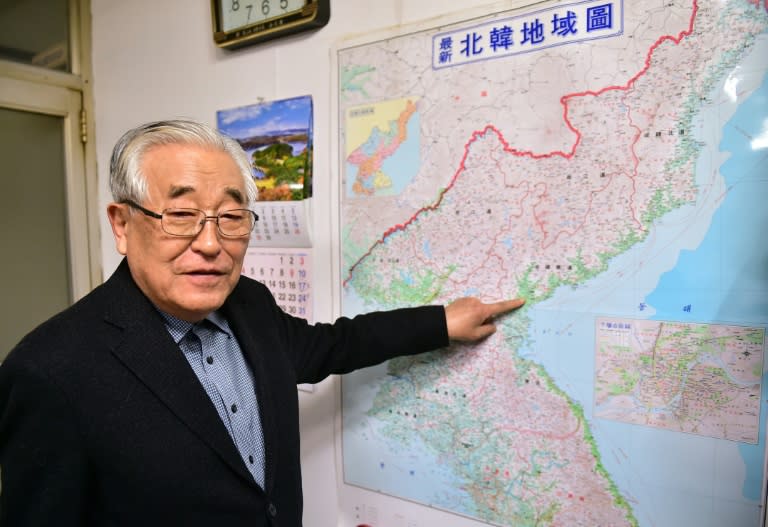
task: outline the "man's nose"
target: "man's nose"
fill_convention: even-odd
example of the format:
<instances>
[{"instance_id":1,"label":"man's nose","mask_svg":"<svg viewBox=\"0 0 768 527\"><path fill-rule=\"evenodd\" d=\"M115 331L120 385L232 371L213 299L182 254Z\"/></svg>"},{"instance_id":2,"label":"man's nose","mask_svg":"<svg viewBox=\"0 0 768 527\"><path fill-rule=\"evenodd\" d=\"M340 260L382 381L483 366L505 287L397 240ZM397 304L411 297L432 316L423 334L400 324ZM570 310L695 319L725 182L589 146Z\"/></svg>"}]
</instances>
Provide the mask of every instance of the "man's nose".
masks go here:
<instances>
[{"instance_id":1,"label":"man's nose","mask_svg":"<svg viewBox=\"0 0 768 527\"><path fill-rule=\"evenodd\" d=\"M201 219L202 226L200 231L193 241L193 244L197 250L208 253L215 253L221 250L221 247L218 228L218 218L215 216L206 216L202 221Z\"/></svg>"}]
</instances>

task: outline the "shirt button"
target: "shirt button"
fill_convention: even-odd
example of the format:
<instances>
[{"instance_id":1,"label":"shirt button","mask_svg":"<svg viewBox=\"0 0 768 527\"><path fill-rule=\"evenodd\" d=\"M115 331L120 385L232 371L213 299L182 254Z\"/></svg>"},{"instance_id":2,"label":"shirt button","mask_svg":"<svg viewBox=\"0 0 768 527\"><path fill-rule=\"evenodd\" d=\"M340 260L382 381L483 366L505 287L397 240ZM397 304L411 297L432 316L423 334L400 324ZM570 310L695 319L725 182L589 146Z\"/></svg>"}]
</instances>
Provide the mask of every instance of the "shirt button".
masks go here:
<instances>
[{"instance_id":1,"label":"shirt button","mask_svg":"<svg viewBox=\"0 0 768 527\"><path fill-rule=\"evenodd\" d=\"M214 360L212 356L208 356L206 359L206 361L209 365L212 364L213 364Z\"/></svg>"},{"instance_id":2,"label":"shirt button","mask_svg":"<svg viewBox=\"0 0 768 527\"><path fill-rule=\"evenodd\" d=\"M271 502L268 506L268 512L270 516L275 517L277 514L277 510L274 504L272 503Z\"/></svg>"},{"instance_id":3,"label":"shirt button","mask_svg":"<svg viewBox=\"0 0 768 527\"><path fill-rule=\"evenodd\" d=\"M232 413L236 413L237 411L237 406L236 404L232 404L231 409Z\"/></svg>"},{"instance_id":4,"label":"shirt button","mask_svg":"<svg viewBox=\"0 0 768 527\"><path fill-rule=\"evenodd\" d=\"M249 455L248 457L248 461L252 464L254 463L254 459L252 455Z\"/></svg>"}]
</instances>

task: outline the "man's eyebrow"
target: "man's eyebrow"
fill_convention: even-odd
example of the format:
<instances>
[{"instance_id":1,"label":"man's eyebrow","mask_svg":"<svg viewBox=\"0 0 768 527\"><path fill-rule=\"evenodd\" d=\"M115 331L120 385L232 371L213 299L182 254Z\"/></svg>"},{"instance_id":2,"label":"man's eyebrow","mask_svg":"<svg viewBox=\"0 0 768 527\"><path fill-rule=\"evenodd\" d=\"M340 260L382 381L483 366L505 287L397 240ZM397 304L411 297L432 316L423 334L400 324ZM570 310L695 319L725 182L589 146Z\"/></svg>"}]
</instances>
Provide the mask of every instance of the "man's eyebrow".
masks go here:
<instances>
[{"instance_id":1,"label":"man's eyebrow","mask_svg":"<svg viewBox=\"0 0 768 527\"><path fill-rule=\"evenodd\" d=\"M170 198L175 198L194 191L194 188L190 186L171 186L168 194Z\"/></svg>"},{"instance_id":2,"label":"man's eyebrow","mask_svg":"<svg viewBox=\"0 0 768 527\"><path fill-rule=\"evenodd\" d=\"M226 188L226 193L236 201L240 204L245 203L245 198L242 192L238 188L232 187Z\"/></svg>"},{"instance_id":3,"label":"man's eyebrow","mask_svg":"<svg viewBox=\"0 0 768 527\"><path fill-rule=\"evenodd\" d=\"M195 191L195 188L191 186L171 186L168 194L170 198L176 198ZM235 200L239 204L245 203L245 198L243 192L239 189L235 187L227 187L225 193Z\"/></svg>"}]
</instances>

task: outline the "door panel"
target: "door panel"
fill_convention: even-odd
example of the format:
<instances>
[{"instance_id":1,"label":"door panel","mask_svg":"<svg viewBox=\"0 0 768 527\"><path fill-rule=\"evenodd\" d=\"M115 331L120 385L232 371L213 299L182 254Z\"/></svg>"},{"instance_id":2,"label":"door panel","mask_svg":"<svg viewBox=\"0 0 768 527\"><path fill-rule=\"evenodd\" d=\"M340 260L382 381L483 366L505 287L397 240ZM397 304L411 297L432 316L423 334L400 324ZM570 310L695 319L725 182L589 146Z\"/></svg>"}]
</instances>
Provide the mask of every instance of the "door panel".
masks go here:
<instances>
[{"instance_id":1,"label":"door panel","mask_svg":"<svg viewBox=\"0 0 768 527\"><path fill-rule=\"evenodd\" d=\"M93 277L97 274L91 263L90 245L93 228L89 226L87 210L89 192L84 167L84 150L80 138L80 93L62 86L48 86L17 79L0 77L0 157L3 161L0 173L0 240L3 246L0 270L0 362L24 334L89 291L94 284Z\"/></svg>"},{"instance_id":2,"label":"door panel","mask_svg":"<svg viewBox=\"0 0 768 527\"><path fill-rule=\"evenodd\" d=\"M69 305L72 297L69 264L65 188L66 175L64 158L63 117L0 108L0 157L3 161L0 198L0 212L3 217L0 223L0 237L3 241L3 256L0 260L0 288L3 292L3 314L0 318L0 353L4 356L25 333L44 320Z\"/></svg>"}]
</instances>

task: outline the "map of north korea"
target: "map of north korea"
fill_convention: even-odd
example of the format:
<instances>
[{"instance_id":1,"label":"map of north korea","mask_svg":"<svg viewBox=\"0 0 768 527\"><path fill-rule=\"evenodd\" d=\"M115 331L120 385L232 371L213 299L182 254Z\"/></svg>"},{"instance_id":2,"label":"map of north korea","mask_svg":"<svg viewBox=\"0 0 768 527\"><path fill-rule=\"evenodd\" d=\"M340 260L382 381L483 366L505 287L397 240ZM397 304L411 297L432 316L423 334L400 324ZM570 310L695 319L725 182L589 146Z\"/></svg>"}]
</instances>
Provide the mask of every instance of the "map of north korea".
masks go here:
<instances>
[{"instance_id":1,"label":"map of north korea","mask_svg":"<svg viewBox=\"0 0 768 527\"><path fill-rule=\"evenodd\" d=\"M752 526L761 521L766 409L765 328L768 323L768 247L762 241L768 220L764 199L768 192L768 6L749 0L593 1L546 3L387 35L337 49L342 315L425 304L443 304L470 294L488 301L524 296L525 307L497 320L497 332L485 341L398 359L342 377L342 507L350 511L343 525L407 525L393 498L427 506L425 514L441 514L444 527L467 518L500 526ZM378 494L391 517L364 518L357 488Z\"/></svg>"}]
</instances>

